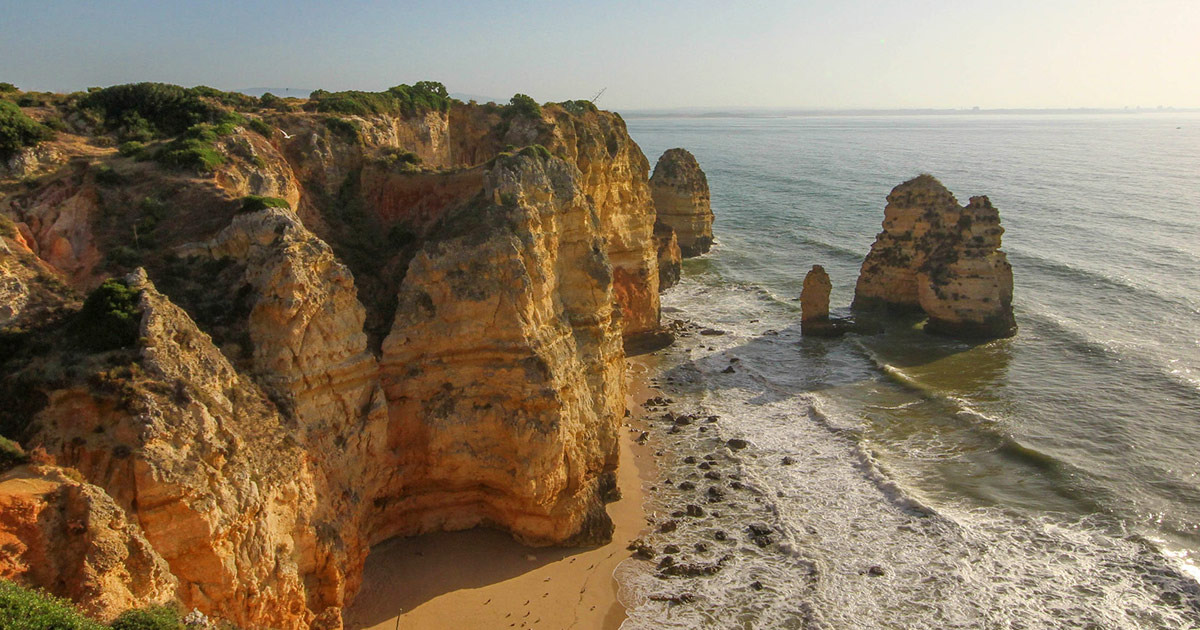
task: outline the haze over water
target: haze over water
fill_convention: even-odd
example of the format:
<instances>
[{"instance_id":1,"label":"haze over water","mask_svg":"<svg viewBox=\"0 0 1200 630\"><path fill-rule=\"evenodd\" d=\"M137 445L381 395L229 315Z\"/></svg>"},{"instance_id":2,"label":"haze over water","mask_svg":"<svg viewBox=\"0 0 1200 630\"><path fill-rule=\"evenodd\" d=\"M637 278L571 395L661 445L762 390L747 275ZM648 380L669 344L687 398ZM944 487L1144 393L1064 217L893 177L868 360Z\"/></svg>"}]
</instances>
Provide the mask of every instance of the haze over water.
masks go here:
<instances>
[{"instance_id":1,"label":"haze over water","mask_svg":"<svg viewBox=\"0 0 1200 630\"><path fill-rule=\"evenodd\" d=\"M709 175L719 246L707 257L685 263L684 282L663 296L667 314L730 332L726 336L685 340L661 358L664 390L684 404L722 416L720 435L751 441L738 469L763 492L756 502L724 509L729 532L739 532L748 520L768 520L783 533L773 550L732 544L733 563L715 577L663 581L633 560L619 570L632 616L626 627L758 627L1197 628L1200 610L1200 279L1200 114L1145 115L878 116L759 119L629 119L629 130L653 163L666 148L686 146ZM1016 338L973 345L925 335L908 321L888 320L884 335L829 340L800 338L798 301L803 275L814 264L824 265L834 282L833 305L845 315L860 264L879 229L889 189L924 171L936 175L961 201L985 193L999 210L1015 280ZM699 594L697 603L671 607L645 598L665 590ZM712 436L683 435L676 448L712 452ZM662 474L677 480L695 472L668 460ZM782 456L795 457L797 465L779 466ZM754 575L764 590L746 587ZM706 532L681 531L700 540Z\"/></svg>"}]
</instances>

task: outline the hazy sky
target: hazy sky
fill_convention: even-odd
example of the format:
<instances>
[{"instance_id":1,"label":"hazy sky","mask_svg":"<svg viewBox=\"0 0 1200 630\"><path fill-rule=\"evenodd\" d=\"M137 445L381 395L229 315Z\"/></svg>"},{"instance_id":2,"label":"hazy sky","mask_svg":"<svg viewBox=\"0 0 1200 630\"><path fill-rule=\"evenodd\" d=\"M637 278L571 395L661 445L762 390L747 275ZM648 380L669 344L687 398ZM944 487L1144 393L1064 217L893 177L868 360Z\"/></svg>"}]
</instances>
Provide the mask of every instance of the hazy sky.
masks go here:
<instances>
[{"instance_id":1,"label":"hazy sky","mask_svg":"<svg viewBox=\"0 0 1200 630\"><path fill-rule=\"evenodd\" d=\"M542 101L589 97L608 87L599 104L607 108L756 106L808 108L1169 106L1200 107L1200 0L890 0L655 2L556 1L460 2L170 1L112 0L108 1L0 0L0 79L27 89L70 91L90 86L149 80L224 88L273 87L376 90L424 79L441 80L451 91L503 97L522 91Z\"/></svg>"}]
</instances>

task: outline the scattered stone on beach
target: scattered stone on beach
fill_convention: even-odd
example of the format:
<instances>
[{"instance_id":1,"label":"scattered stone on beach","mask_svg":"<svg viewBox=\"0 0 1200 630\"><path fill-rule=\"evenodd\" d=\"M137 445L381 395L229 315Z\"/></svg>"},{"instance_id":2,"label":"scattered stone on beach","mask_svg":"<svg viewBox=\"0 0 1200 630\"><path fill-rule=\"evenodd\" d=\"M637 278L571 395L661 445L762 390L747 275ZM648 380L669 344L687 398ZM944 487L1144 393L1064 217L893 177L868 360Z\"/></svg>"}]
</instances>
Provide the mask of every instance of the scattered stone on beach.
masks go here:
<instances>
[{"instance_id":1,"label":"scattered stone on beach","mask_svg":"<svg viewBox=\"0 0 1200 630\"><path fill-rule=\"evenodd\" d=\"M677 554L680 552L680 548L674 544L667 544L663 549L663 554Z\"/></svg>"},{"instance_id":2,"label":"scattered stone on beach","mask_svg":"<svg viewBox=\"0 0 1200 630\"><path fill-rule=\"evenodd\" d=\"M649 432L647 431L642 431L639 436L636 440L636 444L643 445L648 441Z\"/></svg>"},{"instance_id":3,"label":"scattered stone on beach","mask_svg":"<svg viewBox=\"0 0 1200 630\"><path fill-rule=\"evenodd\" d=\"M877 577L884 576L885 572L884 568L878 565L873 565L867 569L866 574L871 577Z\"/></svg>"},{"instance_id":4,"label":"scattered stone on beach","mask_svg":"<svg viewBox=\"0 0 1200 630\"><path fill-rule=\"evenodd\" d=\"M711 415L707 417L707 422L711 423L716 422L718 421L719 417L720 416L715 415Z\"/></svg>"},{"instance_id":5,"label":"scattered stone on beach","mask_svg":"<svg viewBox=\"0 0 1200 630\"><path fill-rule=\"evenodd\" d=\"M695 456L689 455L689 456L684 457L683 462L687 464L695 464L697 460Z\"/></svg>"},{"instance_id":6,"label":"scattered stone on beach","mask_svg":"<svg viewBox=\"0 0 1200 630\"><path fill-rule=\"evenodd\" d=\"M704 474L704 478L715 481L720 480L722 476L719 472L710 470Z\"/></svg>"},{"instance_id":7,"label":"scattered stone on beach","mask_svg":"<svg viewBox=\"0 0 1200 630\"><path fill-rule=\"evenodd\" d=\"M704 510L700 506L693 504L688 504L686 507L686 514L687 516L696 518L704 516Z\"/></svg>"},{"instance_id":8,"label":"scattered stone on beach","mask_svg":"<svg viewBox=\"0 0 1200 630\"><path fill-rule=\"evenodd\" d=\"M725 331L713 328L705 328L698 333L703 336L721 336L726 334Z\"/></svg>"},{"instance_id":9,"label":"scattered stone on beach","mask_svg":"<svg viewBox=\"0 0 1200 630\"><path fill-rule=\"evenodd\" d=\"M738 438L735 438L727 440L726 445L729 449L736 451L746 448L749 444L746 440Z\"/></svg>"},{"instance_id":10,"label":"scattered stone on beach","mask_svg":"<svg viewBox=\"0 0 1200 630\"><path fill-rule=\"evenodd\" d=\"M733 367L732 365L731 365L720 371L723 373L729 374L736 373L736 371Z\"/></svg>"},{"instance_id":11,"label":"scattered stone on beach","mask_svg":"<svg viewBox=\"0 0 1200 630\"><path fill-rule=\"evenodd\" d=\"M796 461L792 456L786 456L781 459L781 464L786 466L793 465Z\"/></svg>"},{"instance_id":12,"label":"scattered stone on beach","mask_svg":"<svg viewBox=\"0 0 1200 630\"><path fill-rule=\"evenodd\" d=\"M664 569L673 566L675 563L675 559L671 556L664 556L658 564L658 569Z\"/></svg>"},{"instance_id":13,"label":"scattered stone on beach","mask_svg":"<svg viewBox=\"0 0 1200 630\"><path fill-rule=\"evenodd\" d=\"M710 503L721 502L725 497L724 491L715 486L710 486L707 491L708 499Z\"/></svg>"},{"instance_id":14,"label":"scattered stone on beach","mask_svg":"<svg viewBox=\"0 0 1200 630\"><path fill-rule=\"evenodd\" d=\"M719 541L723 541L727 540L728 536L726 532L722 530L717 530L713 536L715 540Z\"/></svg>"},{"instance_id":15,"label":"scattered stone on beach","mask_svg":"<svg viewBox=\"0 0 1200 630\"><path fill-rule=\"evenodd\" d=\"M741 490L746 488L746 486L740 482L735 480L730 483L730 487L735 490Z\"/></svg>"},{"instance_id":16,"label":"scattered stone on beach","mask_svg":"<svg viewBox=\"0 0 1200 630\"><path fill-rule=\"evenodd\" d=\"M669 604L676 605L695 602L696 596L690 593L682 593L677 595L652 595L648 598L653 601L668 602Z\"/></svg>"},{"instance_id":17,"label":"scattered stone on beach","mask_svg":"<svg viewBox=\"0 0 1200 630\"><path fill-rule=\"evenodd\" d=\"M674 531L677 529L678 523L674 520L667 520L660 525L658 529L659 533L669 533Z\"/></svg>"},{"instance_id":18,"label":"scattered stone on beach","mask_svg":"<svg viewBox=\"0 0 1200 630\"><path fill-rule=\"evenodd\" d=\"M693 547L696 552L700 553L704 553L708 551L709 547L707 543L701 542L696 542Z\"/></svg>"},{"instance_id":19,"label":"scattered stone on beach","mask_svg":"<svg viewBox=\"0 0 1200 630\"><path fill-rule=\"evenodd\" d=\"M709 470L711 467L711 463L707 461L706 461L699 463L698 468L702 470Z\"/></svg>"},{"instance_id":20,"label":"scattered stone on beach","mask_svg":"<svg viewBox=\"0 0 1200 630\"><path fill-rule=\"evenodd\" d=\"M761 591L764 587L761 581L756 580L750 584L750 588L756 591Z\"/></svg>"},{"instance_id":21,"label":"scattered stone on beach","mask_svg":"<svg viewBox=\"0 0 1200 630\"><path fill-rule=\"evenodd\" d=\"M722 570L724 566L733 556L725 555L716 561L709 563L674 563L670 566L664 568L659 572L658 577L662 578L667 577L692 577L711 576L716 574Z\"/></svg>"},{"instance_id":22,"label":"scattered stone on beach","mask_svg":"<svg viewBox=\"0 0 1200 630\"><path fill-rule=\"evenodd\" d=\"M767 535L773 533L773 528L767 525L760 523L752 523L747 528L750 533L754 535Z\"/></svg>"},{"instance_id":23,"label":"scattered stone on beach","mask_svg":"<svg viewBox=\"0 0 1200 630\"><path fill-rule=\"evenodd\" d=\"M693 417L684 415L686 416L679 416L674 419L674 424L677 426L686 426L691 424L693 420Z\"/></svg>"},{"instance_id":24,"label":"scattered stone on beach","mask_svg":"<svg viewBox=\"0 0 1200 630\"><path fill-rule=\"evenodd\" d=\"M684 490L692 490L696 487L694 483L690 481L682 481L678 486L679 489Z\"/></svg>"}]
</instances>

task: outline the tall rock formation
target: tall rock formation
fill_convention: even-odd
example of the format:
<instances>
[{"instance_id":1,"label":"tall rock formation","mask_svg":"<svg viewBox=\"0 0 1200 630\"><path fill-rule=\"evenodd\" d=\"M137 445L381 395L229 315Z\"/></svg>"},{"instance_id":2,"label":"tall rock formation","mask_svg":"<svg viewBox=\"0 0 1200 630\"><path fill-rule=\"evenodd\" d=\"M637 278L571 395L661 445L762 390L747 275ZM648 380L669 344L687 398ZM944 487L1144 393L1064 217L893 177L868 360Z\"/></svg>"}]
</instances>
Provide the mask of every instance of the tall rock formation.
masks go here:
<instances>
[{"instance_id":1,"label":"tall rock formation","mask_svg":"<svg viewBox=\"0 0 1200 630\"><path fill-rule=\"evenodd\" d=\"M829 301L832 288L830 277L821 265L813 265L812 269L805 276L801 292L802 334L807 335L821 335L831 329L829 314Z\"/></svg>"},{"instance_id":2,"label":"tall rock formation","mask_svg":"<svg viewBox=\"0 0 1200 630\"><path fill-rule=\"evenodd\" d=\"M924 312L929 318L926 331L966 338L991 338L1012 336L1017 330L1012 308L1013 284L1011 267L1000 248L1003 231L998 213L986 196L972 197L967 206L960 206L952 193L931 175L921 175L894 188L888 196L883 227L864 262L856 286L853 308L861 310L881 309Z\"/></svg>"},{"instance_id":3,"label":"tall rock formation","mask_svg":"<svg viewBox=\"0 0 1200 630\"><path fill-rule=\"evenodd\" d=\"M675 148L667 151L659 158L650 181L650 185L659 222L671 227L677 235L680 250L684 257L694 257L708 252L713 242L712 224L713 220L707 178L693 155L685 149Z\"/></svg>"},{"instance_id":4,"label":"tall rock formation","mask_svg":"<svg viewBox=\"0 0 1200 630\"><path fill-rule=\"evenodd\" d=\"M654 235L657 246L657 253L659 277L659 290L664 290L677 284L681 277L681 261L682 255L674 229L662 222L656 222L654 226Z\"/></svg>"},{"instance_id":5,"label":"tall rock formation","mask_svg":"<svg viewBox=\"0 0 1200 630\"><path fill-rule=\"evenodd\" d=\"M213 146L224 162L208 175L186 174L99 149L0 202L0 273L0 431L55 463L21 466L0 477L0 505L20 507L0 517L0 541L21 540L0 562L0 573L76 599L102 619L129 607L172 600L243 628L338 628L341 610L356 593L369 546L388 537L487 525L532 544L592 543L611 535L604 504L613 498L618 422L624 412L624 338L659 330L660 257L678 269L678 245L671 230L656 238L647 162L618 116L576 103L544 107L537 117L466 105L408 115L343 116L339 127L328 114L247 112L270 120L267 134L237 128ZM110 274L137 269L125 281L136 297L136 334L120 348L83 351L69 340L79 320L79 297ZM280 196L289 206L242 212L245 194ZM43 550L62 545L63 556L48 564ZM91 145L68 137L55 150Z\"/></svg>"}]
</instances>

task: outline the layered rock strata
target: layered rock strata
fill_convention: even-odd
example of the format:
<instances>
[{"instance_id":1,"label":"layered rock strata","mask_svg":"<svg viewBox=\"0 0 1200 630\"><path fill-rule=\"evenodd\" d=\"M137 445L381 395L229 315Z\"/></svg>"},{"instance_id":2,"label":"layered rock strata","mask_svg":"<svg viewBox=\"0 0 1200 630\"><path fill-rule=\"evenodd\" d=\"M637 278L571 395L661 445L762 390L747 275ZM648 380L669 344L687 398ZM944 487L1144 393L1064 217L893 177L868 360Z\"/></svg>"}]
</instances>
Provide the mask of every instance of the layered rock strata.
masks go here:
<instances>
[{"instance_id":1,"label":"layered rock strata","mask_svg":"<svg viewBox=\"0 0 1200 630\"><path fill-rule=\"evenodd\" d=\"M864 262L856 286L853 308L861 310L881 309L924 312L928 317L926 331L966 338L991 338L1012 336L1017 331L1012 306L1013 288L1012 271L1004 252L999 249L1003 232L998 213L986 196L972 197L966 206L960 206L952 193L930 175L921 175L894 188L888 196L883 227Z\"/></svg>"},{"instance_id":2,"label":"layered rock strata","mask_svg":"<svg viewBox=\"0 0 1200 630\"><path fill-rule=\"evenodd\" d=\"M802 325L802 335L821 335L831 329L829 314L829 302L832 286L829 276L822 266L814 265L804 278L801 295Z\"/></svg>"},{"instance_id":3,"label":"layered rock strata","mask_svg":"<svg viewBox=\"0 0 1200 630\"><path fill-rule=\"evenodd\" d=\"M658 221L672 228L677 236L681 253L685 257L694 257L708 252L714 242L712 229L713 217L707 178L693 155L685 149L677 148L665 151L656 164L650 183Z\"/></svg>"},{"instance_id":4,"label":"layered rock strata","mask_svg":"<svg viewBox=\"0 0 1200 630\"><path fill-rule=\"evenodd\" d=\"M208 177L190 178L113 156L110 181L98 186L89 167L48 177L39 188L6 199L2 211L16 221L0 241L0 294L9 298L0 327L41 321L46 330L18 333L24 348L46 347L44 358L0 363L0 393L24 392L28 400L0 411L0 427L66 470L70 480L39 481L38 492L0 480L0 501L34 518L0 522L0 532L26 545L0 563L3 574L76 599L104 619L126 608L171 600L242 627L334 628L357 589L369 545L392 536L486 525L504 530L529 544L585 544L607 540L612 528L603 505L614 498L618 421L624 412L624 337L657 333L660 257L678 273L679 249L671 231L656 239L646 160L615 114L547 107L540 119L506 119L480 108L457 107L418 118L358 117L359 139L337 137L319 117L288 113L272 120L282 132L259 136L241 129L216 145L227 161ZM125 280L137 296L138 340L129 347L87 354L55 340L70 331L79 299L58 277L86 292L128 257L145 266ZM420 168L398 170L375 158L384 148L413 152L424 161ZM279 196L294 207L237 212L244 194ZM55 564L37 555L69 538L75 546ZM120 534L79 536L79 517ZM13 479L43 479L41 464L14 469ZM367 333L370 317L389 324L375 346ZM515 140L543 144L513 153L497 148ZM62 520L37 517L54 511L83 515ZM372 300L362 298L362 283L371 282Z\"/></svg>"}]
</instances>

